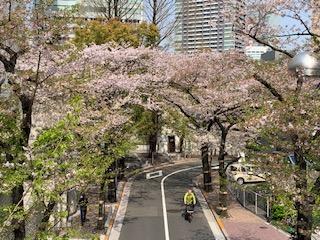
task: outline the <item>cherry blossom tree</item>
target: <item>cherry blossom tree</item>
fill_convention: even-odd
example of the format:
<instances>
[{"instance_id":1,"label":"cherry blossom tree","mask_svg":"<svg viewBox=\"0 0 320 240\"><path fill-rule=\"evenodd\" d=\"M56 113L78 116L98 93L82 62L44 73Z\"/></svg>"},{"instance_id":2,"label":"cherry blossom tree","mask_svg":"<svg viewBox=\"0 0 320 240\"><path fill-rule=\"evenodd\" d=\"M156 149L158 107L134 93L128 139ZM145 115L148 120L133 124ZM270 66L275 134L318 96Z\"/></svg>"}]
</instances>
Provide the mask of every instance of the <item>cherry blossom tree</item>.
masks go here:
<instances>
[{"instance_id":1,"label":"cherry blossom tree","mask_svg":"<svg viewBox=\"0 0 320 240\"><path fill-rule=\"evenodd\" d=\"M268 101L269 116L264 116L263 122L268 122L265 133L270 142L276 142L281 151L282 155L293 153L297 161L297 171L291 172L294 177L295 188L291 189L296 212L297 210L296 231L296 239L311 239L312 227L313 223L312 218L312 214L315 203L314 193L317 192L318 185L318 181L311 178L307 169L308 161L313 162L310 168L319 173L317 160L313 156L319 156L317 150L312 147L318 140L318 121L315 113L318 108L317 85L318 83L316 79L309 79L304 76L303 71L298 71L297 74L288 74L287 67L288 61L294 56L294 52L307 49L311 50L315 53L319 53L319 6L318 1L284 1L280 0L274 1L248 1L245 27L240 32L249 40L269 47L273 50L282 54L285 59L276 66L268 69L269 72L265 72L263 68L258 69L254 75L255 79L266 88L278 103ZM288 24L275 24L270 21L272 17L281 21L285 20ZM267 156L276 161L275 155L270 154ZM313 160L306 160L309 158Z\"/></svg>"},{"instance_id":2,"label":"cherry blossom tree","mask_svg":"<svg viewBox=\"0 0 320 240\"><path fill-rule=\"evenodd\" d=\"M276 182L277 190L286 191L292 198L297 215L295 226L297 239L311 239L313 224L312 216L316 206L318 190L319 174L319 151L315 146L319 144L319 124L318 120L319 102L318 90L316 86L320 83L317 78L307 79L301 75L297 76L288 72L285 61L280 64L276 64L264 65L264 70L260 69L259 74L254 77L264 86L265 91L269 91L271 98L262 105L264 110L257 114L252 118L253 124L259 134L259 138L255 139L253 148L261 159L261 165L270 170L274 163L276 168L282 167L286 167L280 164L292 153L296 161L296 166L294 166L287 171L283 171L282 177L283 182L279 184L278 179L272 178ZM276 174L280 174L279 169L271 172Z\"/></svg>"},{"instance_id":3,"label":"cherry blossom tree","mask_svg":"<svg viewBox=\"0 0 320 240\"><path fill-rule=\"evenodd\" d=\"M234 26L245 38L247 42L262 44L289 57L293 56L291 49L296 49L300 50L304 48L313 48L317 53L319 50L319 24L317 23L319 18L319 6L318 1L301 0L303 1L292 0L288 1L284 0L264 1L251 0L246 2L246 8L242 9L245 16L245 23L240 26Z\"/></svg>"},{"instance_id":4,"label":"cherry blossom tree","mask_svg":"<svg viewBox=\"0 0 320 240\"><path fill-rule=\"evenodd\" d=\"M63 195L68 189L83 187L92 182L101 182L105 177L105 171L112 162L125 154L125 149L120 150L123 143L119 143L117 154L107 155L103 153L99 146L104 136L113 128L121 126L131 122L128 113L118 110L126 100L121 101L123 94L117 86L111 87L117 78L116 74L110 78L109 91L102 96L111 101L105 101L94 94L90 95L88 91L89 85L85 82L95 77L85 64L80 66L71 61L77 57L73 53L73 49L54 50L49 48L31 50L31 47L17 62L16 68L17 74L12 75L10 79L11 83L4 85L4 99L12 104L2 106L1 112L5 118L1 118L1 124L6 124L6 119L11 119L13 124L11 138L5 140L1 146L1 159L5 164L3 169L1 169L2 177L10 185L4 185L1 191L10 191L13 186L25 185L21 188L24 194L17 197L17 203L13 202L12 211L5 219L1 219L1 233L6 232L16 224L10 225L9 223L23 224L25 219L34 216L40 217L40 223L34 224L33 236L39 236L48 232L53 228L49 221L50 216L57 214L55 210L58 203L62 201ZM24 94L31 99L27 124L28 128L27 135L21 130L19 123L24 121L19 118L21 111L19 107L20 94ZM82 107L75 112L68 100L79 94L84 96ZM14 143L18 151L6 145L10 142ZM98 90L91 84L91 94ZM21 205L27 195L31 195L26 203ZM27 153L27 157L17 158L18 154L23 156ZM22 146L21 141L27 138L26 143ZM15 112L10 106L15 103ZM10 181L15 176L20 176L15 178L15 182ZM109 151L115 150L114 147L109 147ZM129 149L126 143L123 148ZM39 55L35 54L31 51L36 51ZM0 132L7 136L7 132Z\"/></svg>"},{"instance_id":5,"label":"cherry blossom tree","mask_svg":"<svg viewBox=\"0 0 320 240\"><path fill-rule=\"evenodd\" d=\"M225 172L226 166L224 160L226 153L227 135L235 129L236 124L243 121L246 108L254 107L253 101L256 96L253 94L258 85L251 77L252 73L248 67L251 63L239 53L220 53L206 52L193 55L187 55L179 54L172 56L166 70L172 74L166 79L167 85L161 94L165 101L169 102L183 113L202 136L201 148L204 177L204 189L209 192L212 188L211 184L211 168L208 157L208 153L210 138L215 132L219 137L219 169L220 181L219 210L221 214L225 214L227 209L226 204L226 197L227 193ZM243 71L246 67L249 71Z\"/></svg>"}]
</instances>

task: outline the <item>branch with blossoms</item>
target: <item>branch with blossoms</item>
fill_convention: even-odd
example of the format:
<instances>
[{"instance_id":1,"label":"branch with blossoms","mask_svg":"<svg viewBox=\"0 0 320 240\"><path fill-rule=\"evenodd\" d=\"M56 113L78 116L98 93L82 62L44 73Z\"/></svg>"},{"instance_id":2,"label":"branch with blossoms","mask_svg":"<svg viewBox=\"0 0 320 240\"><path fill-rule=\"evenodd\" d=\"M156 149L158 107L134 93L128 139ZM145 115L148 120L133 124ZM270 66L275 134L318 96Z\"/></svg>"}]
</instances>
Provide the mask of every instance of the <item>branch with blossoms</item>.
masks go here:
<instances>
[{"instance_id":1,"label":"branch with blossoms","mask_svg":"<svg viewBox=\"0 0 320 240\"><path fill-rule=\"evenodd\" d=\"M254 74L254 79L261 83L265 88L269 90L272 95L277 99L282 102L283 100L284 102L284 99L282 95L277 91L278 90L271 85L273 84L271 84L264 79L260 76L258 74Z\"/></svg>"},{"instance_id":2,"label":"branch with blossoms","mask_svg":"<svg viewBox=\"0 0 320 240\"><path fill-rule=\"evenodd\" d=\"M253 40L257 43L267 46L273 50L281 53L288 57L292 58L293 54L288 49L288 45L295 45L298 49L305 48L306 43L313 48L315 52L319 51L319 42L320 36L316 24L311 26L310 22L317 22L319 7L315 1L298 1L292 0L286 1L282 0L276 1L249 0L243 14L245 17L245 23L239 26L235 24L234 30L243 35L246 40ZM271 17L279 21L291 22L285 26L279 22L271 21ZM311 38L312 42L307 38Z\"/></svg>"}]
</instances>

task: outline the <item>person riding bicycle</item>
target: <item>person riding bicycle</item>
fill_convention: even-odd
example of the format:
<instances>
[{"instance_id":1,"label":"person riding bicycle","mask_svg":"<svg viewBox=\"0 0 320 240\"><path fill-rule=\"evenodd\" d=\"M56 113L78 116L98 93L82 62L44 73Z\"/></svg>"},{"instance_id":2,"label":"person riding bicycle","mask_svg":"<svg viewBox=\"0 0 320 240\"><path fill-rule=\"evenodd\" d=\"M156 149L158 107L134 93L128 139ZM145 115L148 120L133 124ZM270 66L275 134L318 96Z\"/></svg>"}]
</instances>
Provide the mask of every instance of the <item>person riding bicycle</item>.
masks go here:
<instances>
[{"instance_id":1,"label":"person riding bicycle","mask_svg":"<svg viewBox=\"0 0 320 240\"><path fill-rule=\"evenodd\" d=\"M184 198L184 203L186 207L186 211L188 207L191 207L193 210L195 203L196 205L196 198L192 190L190 189L185 193Z\"/></svg>"}]
</instances>

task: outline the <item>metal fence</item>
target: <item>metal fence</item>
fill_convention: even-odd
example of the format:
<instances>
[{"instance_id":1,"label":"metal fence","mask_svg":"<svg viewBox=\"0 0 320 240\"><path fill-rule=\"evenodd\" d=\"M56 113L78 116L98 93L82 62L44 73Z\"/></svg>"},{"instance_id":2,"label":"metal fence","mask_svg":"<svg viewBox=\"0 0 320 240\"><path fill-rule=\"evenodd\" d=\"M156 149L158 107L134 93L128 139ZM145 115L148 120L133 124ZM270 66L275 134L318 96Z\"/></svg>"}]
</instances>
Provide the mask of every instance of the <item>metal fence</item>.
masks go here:
<instances>
[{"instance_id":1,"label":"metal fence","mask_svg":"<svg viewBox=\"0 0 320 240\"><path fill-rule=\"evenodd\" d=\"M241 205L255 214L263 218L268 219L270 218L270 211L271 213L270 204L270 197L248 190L244 187L238 185L238 186L234 184L229 184L228 187L229 191L231 194Z\"/></svg>"}]
</instances>

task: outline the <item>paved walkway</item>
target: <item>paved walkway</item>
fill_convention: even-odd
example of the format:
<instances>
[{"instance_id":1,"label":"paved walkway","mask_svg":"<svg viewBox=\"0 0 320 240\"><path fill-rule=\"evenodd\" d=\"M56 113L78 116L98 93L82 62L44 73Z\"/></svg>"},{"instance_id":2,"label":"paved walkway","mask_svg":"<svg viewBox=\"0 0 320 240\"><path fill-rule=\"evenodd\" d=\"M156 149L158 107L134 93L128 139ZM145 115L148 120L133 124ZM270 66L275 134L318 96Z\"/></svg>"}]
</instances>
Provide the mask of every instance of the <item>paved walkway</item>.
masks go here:
<instances>
[{"instance_id":1,"label":"paved walkway","mask_svg":"<svg viewBox=\"0 0 320 240\"><path fill-rule=\"evenodd\" d=\"M288 240L289 236L280 231L252 213L242 207L238 202L232 201L230 205L228 210L229 218L222 219L223 224L229 236L229 240L271 240L269 239L276 240Z\"/></svg>"},{"instance_id":2,"label":"paved walkway","mask_svg":"<svg viewBox=\"0 0 320 240\"><path fill-rule=\"evenodd\" d=\"M99 190L98 186L91 186L86 193L89 203L88 202L87 217L87 221L83 224L85 225L81 226L80 216L80 212L78 209L77 213L70 217L71 222L72 236L75 237L80 237L83 239L91 239L94 237L98 237L99 235L104 233L104 230L98 230L97 228L98 210L98 202Z\"/></svg>"},{"instance_id":3,"label":"paved walkway","mask_svg":"<svg viewBox=\"0 0 320 240\"><path fill-rule=\"evenodd\" d=\"M225 231L229 238L229 240L288 240L290 237L282 231L279 230L244 208L235 200L230 197L228 201L228 211L229 217L222 219L222 227ZM204 193L209 205L213 210L218 205L219 183L219 179L217 173L213 173L213 185L214 191L208 194ZM196 182L202 184L202 176L200 175L196 180Z\"/></svg>"}]
</instances>

